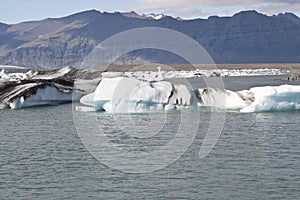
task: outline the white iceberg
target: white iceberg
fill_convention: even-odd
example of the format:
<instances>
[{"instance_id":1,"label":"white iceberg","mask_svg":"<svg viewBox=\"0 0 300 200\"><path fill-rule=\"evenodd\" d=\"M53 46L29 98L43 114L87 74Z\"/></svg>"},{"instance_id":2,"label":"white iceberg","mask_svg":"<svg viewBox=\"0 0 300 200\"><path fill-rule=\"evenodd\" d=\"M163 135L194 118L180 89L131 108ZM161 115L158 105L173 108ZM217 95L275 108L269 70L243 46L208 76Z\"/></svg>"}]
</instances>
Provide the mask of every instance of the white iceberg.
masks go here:
<instances>
[{"instance_id":1,"label":"white iceberg","mask_svg":"<svg viewBox=\"0 0 300 200\"><path fill-rule=\"evenodd\" d=\"M300 86L288 85L283 85L275 87L270 86L260 87L251 88L249 91L253 94L255 99L254 102L247 106L242 109L241 108L241 112L253 112L274 111L278 111L299 110L300 108Z\"/></svg>"},{"instance_id":2,"label":"white iceberg","mask_svg":"<svg viewBox=\"0 0 300 200\"><path fill-rule=\"evenodd\" d=\"M117 77L113 78L103 78L102 80L94 92L87 95L81 98L80 101L83 104L94 107L98 110L104 110L108 112L128 113L133 112L143 112L153 110L177 109L180 106L190 106L195 100L193 93L193 91L189 90L186 86L178 84L174 85L170 82L166 81L151 82L147 82L132 78L122 77Z\"/></svg>"},{"instance_id":3,"label":"white iceberg","mask_svg":"<svg viewBox=\"0 0 300 200\"><path fill-rule=\"evenodd\" d=\"M104 78L102 80L96 88L94 92L84 96L79 100L82 104L93 107L97 110L120 113L142 112L156 110L163 110L178 109L195 106L212 107L228 110L236 110L242 112L256 112L275 111L300 110L300 86L285 85L279 86L274 86L256 87L249 90L237 91L233 91L222 89L209 88L192 90L184 84L173 84L168 81L160 81L154 82L144 81L123 76L122 77Z\"/></svg>"},{"instance_id":4,"label":"white iceberg","mask_svg":"<svg viewBox=\"0 0 300 200\"><path fill-rule=\"evenodd\" d=\"M248 105L250 105L253 101L253 95L252 93L245 90L243 91L236 92L228 90L222 89L207 88L205 89L200 89L196 90L196 93L199 98L199 104L200 106L213 107L224 109L241 109Z\"/></svg>"},{"instance_id":5,"label":"white iceberg","mask_svg":"<svg viewBox=\"0 0 300 200\"><path fill-rule=\"evenodd\" d=\"M300 86L286 85L282 85L280 86L273 86L255 87L248 90L238 91L236 92L228 90L214 89L210 88L204 89L200 89L196 90L196 93L199 98L199 102L200 106L213 107L224 109L235 109L241 112L256 112L277 111L300 110Z\"/></svg>"}]
</instances>

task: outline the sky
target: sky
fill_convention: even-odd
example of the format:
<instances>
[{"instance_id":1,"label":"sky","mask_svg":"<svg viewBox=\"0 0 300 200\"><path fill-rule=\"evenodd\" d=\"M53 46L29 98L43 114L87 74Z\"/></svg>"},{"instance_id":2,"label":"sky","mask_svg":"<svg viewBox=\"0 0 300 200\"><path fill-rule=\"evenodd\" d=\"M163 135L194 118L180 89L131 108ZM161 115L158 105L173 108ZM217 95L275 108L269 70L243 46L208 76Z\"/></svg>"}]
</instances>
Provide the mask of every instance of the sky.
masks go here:
<instances>
[{"instance_id":1,"label":"sky","mask_svg":"<svg viewBox=\"0 0 300 200\"><path fill-rule=\"evenodd\" d=\"M259 12L270 15L287 12L292 12L299 16L300 16L300 0L287 0L283 1L279 0L0 0L1 4L0 9L0 22L10 24L33 20L38 20L50 17L63 17L77 12L94 9L101 11L114 12L116 11L125 12L133 10L140 14L148 14L150 13L161 14L161 13L175 17L180 17L184 19L199 18L206 18L213 15L224 16L231 16L236 13L243 10L256 10Z\"/></svg>"}]
</instances>

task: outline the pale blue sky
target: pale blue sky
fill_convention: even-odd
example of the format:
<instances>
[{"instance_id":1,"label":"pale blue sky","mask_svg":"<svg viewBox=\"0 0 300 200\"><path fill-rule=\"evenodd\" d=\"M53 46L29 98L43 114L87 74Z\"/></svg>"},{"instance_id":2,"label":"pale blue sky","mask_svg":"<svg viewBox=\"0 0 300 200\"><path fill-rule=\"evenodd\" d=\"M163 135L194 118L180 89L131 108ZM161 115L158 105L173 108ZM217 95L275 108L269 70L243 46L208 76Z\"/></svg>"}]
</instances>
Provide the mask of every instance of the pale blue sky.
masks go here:
<instances>
[{"instance_id":1,"label":"pale blue sky","mask_svg":"<svg viewBox=\"0 0 300 200\"><path fill-rule=\"evenodd\" d=\"M139 14L144 13L162 13L176 17L178 16L184 18L206 18L211 15L230 16L242 10L249 10L254 9L260 12L270 15L277 14L281 12L293 12L299 16L300 16L300 0L287 0L283 1L275 0L196 0L1 0L0 15L0 22L8 23L8 24L31 20L37 20L49 17L60 17L86 10L95 9L101 11L106 11L110 12L119 11L127 11L136 10Z\"/></svg>"}]
</instances>

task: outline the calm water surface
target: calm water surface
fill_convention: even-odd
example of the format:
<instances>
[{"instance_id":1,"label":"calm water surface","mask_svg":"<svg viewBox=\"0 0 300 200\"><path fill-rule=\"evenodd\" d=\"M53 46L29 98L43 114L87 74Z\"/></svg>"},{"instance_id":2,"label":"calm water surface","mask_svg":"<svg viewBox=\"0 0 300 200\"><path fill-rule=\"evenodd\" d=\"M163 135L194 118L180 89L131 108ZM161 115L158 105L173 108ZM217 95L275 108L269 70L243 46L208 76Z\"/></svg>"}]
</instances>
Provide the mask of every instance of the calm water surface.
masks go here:
<instances>
[{"instance_id":1,"label":"calm water surface","mask_svg":"<svg viewBox=\"0 0 300 200\"><path fill-rule=\"evenodd\" d=\"M300 194L300 133L299 128L300 112L254 113L245 114L235 113L226 113L226 120L221 137L211 153L203 159L199 159L199 152L211 116L209 111L199 111L201 122L195 139L183 156L167 167L154 172L142 174L130 174L121 172L104 165L92 156L83 145L75 129L72 112L72 105L61 105L63 106L24 109L20 110L1 110L0 147L0 199L298 199ZM165 145L171 137L157 136L153 139L135 142L130 138L114 131L114 123L109 128L111 115L99 113L98 118L105 122L106 130L111 133L115 143L123 144L125 148L131 148L134 143L133 151L149 151L157 145ZM252 86L269 83L273 85L283 84L270 78L232 78L225 81L225 85L232 89L247 89ZM172 127L177 127L180 111L168 115L167 123ZM132 119L142 122L148 118L144 115L133 115ZM197 80L192 80L192 84L197 84Z\"/></svg>"}]
</instances>

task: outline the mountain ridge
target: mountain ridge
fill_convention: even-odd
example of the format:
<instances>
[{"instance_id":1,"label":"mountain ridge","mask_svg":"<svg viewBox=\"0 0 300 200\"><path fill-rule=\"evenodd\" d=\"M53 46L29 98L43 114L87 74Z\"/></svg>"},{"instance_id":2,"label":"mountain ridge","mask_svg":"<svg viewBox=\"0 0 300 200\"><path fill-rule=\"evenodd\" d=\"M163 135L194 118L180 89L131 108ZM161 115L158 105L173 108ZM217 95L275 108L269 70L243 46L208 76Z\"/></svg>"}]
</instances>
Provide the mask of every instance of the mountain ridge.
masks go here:
<instances>
[{"instance_id":1,"label":"mountain ridge","mask_svg":"<svg viewBox=\"0 0 300 200\"><path fill-rule=\"evenodd\" d=\"M140 15L134 12L122 13L118 12L112 13L102 12L95 10L89 10L67 16L60 18L48 18L41 20L25 22L11 25L0 23L0 64L15 65L31 68L56 68L63 67L67 65L78 66L93 48L99 43L113 35L133 28L150 27L156 27L167 28L181 32L189 36L201 44L207 51L216 63L300 63L300 37L300 18L292 13L287 13L269 16L253 11L243 11L236 14L231 17L224 17L212 16L207 19L201 19L183 20L164 15ZM138 57L145 57L146 61L173 64L168 62L182 62L164 54L152 52L145 54L140 52Z\"/></svg>"}]
</instances>

